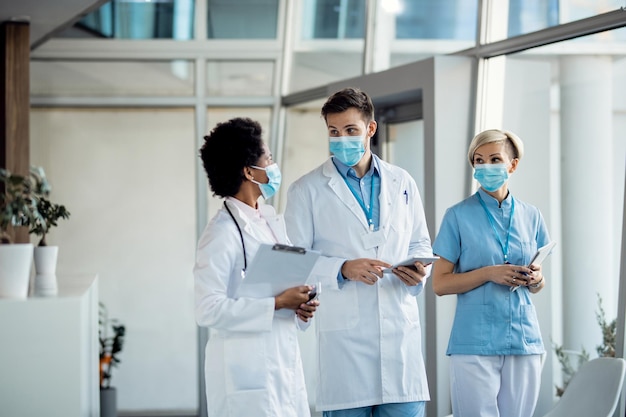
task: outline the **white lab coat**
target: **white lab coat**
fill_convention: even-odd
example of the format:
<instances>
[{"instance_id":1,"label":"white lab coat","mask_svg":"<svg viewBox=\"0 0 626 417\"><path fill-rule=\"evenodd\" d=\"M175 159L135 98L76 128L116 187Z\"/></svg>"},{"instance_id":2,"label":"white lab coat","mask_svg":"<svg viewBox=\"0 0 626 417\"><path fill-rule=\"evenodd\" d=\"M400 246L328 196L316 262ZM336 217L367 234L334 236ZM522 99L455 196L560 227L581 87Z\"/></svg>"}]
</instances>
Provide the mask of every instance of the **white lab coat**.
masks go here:
<instances>
[{"instance_id":1,"label":"white lab coat","mask_svg":"<svg viewBox=\"0 0 626 417\"><path fill-rule=\"evenodd\" d=\"M337 278L341 266L345 260L367 257L394 263L414 255L431 256L432 252L421 199L415 183L408 173L400 168L381 161L380 226L382 240L368 240L369 229L364 213L330 158L324 164L301 178L290 187L285 215L289 238L294 245L319 250L323 255L316 265L314 280L321 282L323 291L320 297L321 304L316 313L318 344L318 383L316 408L321 411L361 407L376 404L430 400L423 359L419 312L415 296L422 290L423 286L409 287L393 274L387 274L373 286L347 280L340 288Z\"/></svg>"},{"instance_id":2,"label":"white lab coat","mask_svg":"<svg viewBox=\"0 0 626 417\"><path fill-rule=\"evenodd\" d=\"M208 224L199 241L194 271L196 315L197 325L209 327L209 338L206 348L205 373L208 415L212 417L293 417L310 416L309 408L299 348L296 334L299 323L296 316L284 317L275 315L273 297L256 299L246 298L235 299L233 295L242 280L241 271L244 265L242 244L235 223L223 207ZM272 243L244 213L231 203L229 207L241 228L244 237L248 266L257 251L260 243ZM276 215L272 206L259 204L259 209L280 243L288 243L283 217Z\"/></svg>"}]
</instances>

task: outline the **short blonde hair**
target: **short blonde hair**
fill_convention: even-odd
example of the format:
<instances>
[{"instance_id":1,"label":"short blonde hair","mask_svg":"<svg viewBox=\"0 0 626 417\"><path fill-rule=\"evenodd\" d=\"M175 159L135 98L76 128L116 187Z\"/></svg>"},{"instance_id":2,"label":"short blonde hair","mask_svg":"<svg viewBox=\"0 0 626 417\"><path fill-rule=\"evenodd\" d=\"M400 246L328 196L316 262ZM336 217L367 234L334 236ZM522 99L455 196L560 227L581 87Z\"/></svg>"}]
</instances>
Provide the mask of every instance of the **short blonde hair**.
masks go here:
<instances>
[{"instance_id":1,"label":"short blonde hair","mask_svg":"<svg viewBox=\"0 0 626 417\"><path fill-rule=\"evenodd\" d=\"M512 159L520 159L523 157L524 149L523 142L517 135L512 132L495 129L490 129L479 133L473 138L470 144L468 152L468 159L471 166L475 166L473 160L474 154L478 148L485 144L492 143L501 142L505 144L505 148Z\"/></svg>"}]
</instances>

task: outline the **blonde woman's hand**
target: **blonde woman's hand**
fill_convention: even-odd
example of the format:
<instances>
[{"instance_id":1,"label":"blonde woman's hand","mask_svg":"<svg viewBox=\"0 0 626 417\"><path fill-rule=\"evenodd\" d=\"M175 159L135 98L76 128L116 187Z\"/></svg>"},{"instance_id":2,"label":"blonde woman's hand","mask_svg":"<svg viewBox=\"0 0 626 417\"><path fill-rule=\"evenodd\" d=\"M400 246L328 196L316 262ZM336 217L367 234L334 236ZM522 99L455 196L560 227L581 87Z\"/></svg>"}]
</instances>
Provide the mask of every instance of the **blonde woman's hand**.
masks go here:
<instances>
[{"instance_id":1,"label":"blonde woman's hand","mask_svg":"<svg viewBox=\"0 0 626 417\"><path fill-rule=\"evenodd\" d=\"M490 266L484 268L488 280L498 284L512 287L523 286L527 285L529 276L534 272L529 268L525 266L510 264L502 264Z\"/></svg>"}]
</instances>

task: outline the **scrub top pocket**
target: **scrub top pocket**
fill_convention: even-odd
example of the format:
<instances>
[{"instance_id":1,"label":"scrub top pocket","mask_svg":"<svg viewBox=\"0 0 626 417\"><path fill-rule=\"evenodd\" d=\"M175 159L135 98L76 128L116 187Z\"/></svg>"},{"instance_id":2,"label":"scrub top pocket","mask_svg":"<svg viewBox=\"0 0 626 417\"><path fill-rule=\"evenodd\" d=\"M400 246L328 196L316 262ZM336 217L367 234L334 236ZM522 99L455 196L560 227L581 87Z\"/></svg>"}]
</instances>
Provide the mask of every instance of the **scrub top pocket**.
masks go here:
<instances>
[{"instance_id":1,"label":"scrub top pocket","mask_svg":"<svg viewBox=\"0 0 626 417\"><path fill-rule=\"evenodd\" d=\"M528 345L542 345L542 340L536 312L534 305L520 305L520 317L521 325L524 341Z\"/></svg>"},{"instance_id":2,"label":"scrub top pocket","mask_svg":"<svg viewBox=\"0 0 626 417\"><path fill-rule=\"evenodd\" d=\"M456 310L451 339L451 344L460 346L463 345L480 346L484 346L488 344L491 337L491 326L493 311L493 307L488 305L470 305L458 304Z\"/></svg>"}]
</instances>

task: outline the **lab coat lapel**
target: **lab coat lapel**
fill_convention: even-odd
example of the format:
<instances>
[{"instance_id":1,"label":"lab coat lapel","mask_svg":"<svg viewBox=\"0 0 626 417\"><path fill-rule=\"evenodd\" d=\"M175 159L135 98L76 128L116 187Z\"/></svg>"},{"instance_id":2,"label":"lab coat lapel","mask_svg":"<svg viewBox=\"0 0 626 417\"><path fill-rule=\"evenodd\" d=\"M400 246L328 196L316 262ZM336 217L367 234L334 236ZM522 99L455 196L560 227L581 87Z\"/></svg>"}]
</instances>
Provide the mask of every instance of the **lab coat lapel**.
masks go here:
<instances>
[{"instance_id":1,"label":"lab coat lapel","mask_svg":"<svg viewBox=\"0 0 626 417\"><path fill-rule=\"evenodd\" d=\"M260 210L263 216L266 220L274 235L279 242L284 243L288 243L289 241L287 236L285 224L283 220L283 216L276 214L273 208L267 205L260 205Z\"/></svg>"},{"instance_id":2,"label":"lab coat lapel","mask_svg":"<svg viewBox=\"0 0 626 417\"><path fill-rule=\"evenodd\" d=\"M388 169L385 162L379 159L380 174L381 176L381 186L379 200L380 217L379 222L381 226L390 224L390 217L394 212L399 201L405 202L401 197L403 192L400 188L401 183L400 178L395 175L392 171ZM390 230L388 226L384 232L386 238Z\"/></svg>"},{"instance_id":3,"label":"lab coat lapel","mask_svg":"<svg viewBox=\"0 0 626 417\"><path fill-rule=\"evenodd\" d=\"M257 241L265 241L266 238L253 226L249 220L248 216L242 213L240 209L234 204L230 204L228 206L236 219L239 226L242 230L242 232L247 234L253 237Z\"/></svg>"},{"instance_id":4,"label":"lab coat lapel","mask_svg":"<svg viewBox=\"0 0 626 417\"><path fill-rule=\"evenodd\" d=\"M361 207L349 189L343 178L334 165L330 157L325 163L323 167L323 173L328 179L328 185L337 196L341 202L346 205L350 212L352 212L366 229L368 228L367 220Z\"/></svg>"}]
</instances>

